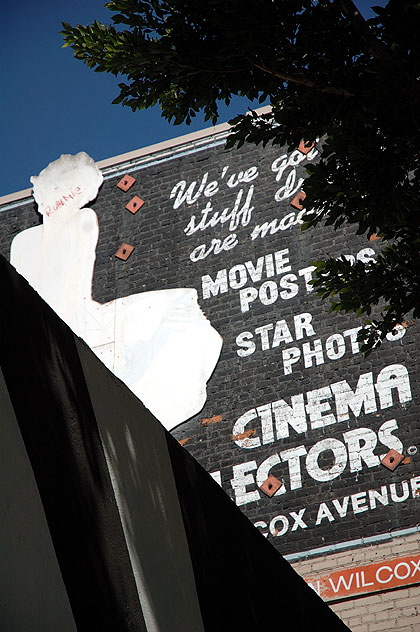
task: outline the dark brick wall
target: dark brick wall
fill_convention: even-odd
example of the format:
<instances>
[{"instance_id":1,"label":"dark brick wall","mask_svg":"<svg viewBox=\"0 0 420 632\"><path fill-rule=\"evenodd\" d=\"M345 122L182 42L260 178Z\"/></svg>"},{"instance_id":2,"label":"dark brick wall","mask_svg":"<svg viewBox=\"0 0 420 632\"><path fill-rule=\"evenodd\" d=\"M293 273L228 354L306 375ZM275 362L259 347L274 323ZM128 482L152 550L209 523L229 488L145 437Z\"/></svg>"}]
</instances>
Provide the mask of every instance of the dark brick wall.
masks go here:
<instances>
[{"instance_id":1,"label":"dark brick wall","mask_svg":"<svg viewBox=\"0 0 420 632\"><path fill-rule=\"evenodd\" d=\"M365 248L379 249L378 242L370 243L350 230L333 231L329 228L318 228L302 234L298 225L251 241L250 235L255 225L283 217L293 211L289 198L281 202L274 201L275 192L283 185L292 168L287 168L278 184L270 165L284 153L279 147L260 148L248 147L226 152L220 144L193 151L187 146L184 154L175 159L155 160L129 172L137 179L135 185L125 194L115 186L124 171L106 179L96 201L89 205L97 211L100 227L93 290L94 298L101 302L143 291L180 287L196 287L202 309L225 340L221 357L208 386L208 400L200 414L176 428L173 433L209 472L220 471L222 486L230 496L234 496L231 484L234 466L255 460L257 467L270 456L301 445L307 450L320 441L332 438L344 445L343 433L360 428L368 428L376 433L384 422L395 418L399 427L394 432L406 449L420 443L418 370L416 361L418 324L411 325L400 340L387 343L366 359L360 354L352 354L349 335L345 337L347 352L338 360L325 358L324 364L305 368L301 361L294 364L292 373L284 375L282 350L321 340L323 345L328 337L360 325L353 317L329 315L328 305L306 290L303 277L297 277L298 293L291 299L280 298L268 306L255 299L248 312L240 312L239 290L231 290L203 300L201 276L210 275L214 280L218 271L248 261L256 262L263 255L288 249L291 271L255 282L249 279L245 286L259 287L268 280L277 282L284 274L294 274L322 257L356 253ZM399 502L390 499L392 485L393 494L403 495L406 487L402 482L419 475L418 458L415 454L409 465L400 465L393 473L379 465L369 467L362 461L362 470L351 472L348 463L338 477L326 482L315 481L307 472L302 458L302 486L291 491L287 461L276 464L269 473L284 481L287 491L284 495L269 497L260 492L260 499L241 505L252 522L262 521L268 525L277 516L284 516L262 530L283 553L295 552L416 526L414 488L409 487L409 497ZM290 405L290 397L344 380L355 390L360 375L372 372L375 382L381 369L394 364L404 365L408 370L413 398L401 405L393 388L393 406L340 422L299 434L291 429L289 437L252 449L241 448L232 439L232 430L237 419L249 410L284 398ZM231 173L245 172L253 166L258 167L259 176L243 186L242 204L251 185L255 187L251 204L254 208L249 224L230 232L226 222L188 236L184 232L192 214L198 215L210 200L214 211L232 209L240 186L229 189L225 183ZM294 339L293 316L307 312L311 314L315 335L262 351L259 344L254 354L239 358L235 340L239 333L285 319ZM18 231L38 223L39 218L32 204L4 208L0 214L1 230L1 252L7 256L11 239ZM199 182L206 171L209 181L218 180L219 192L208 198L201 196L196 203L174 209L170 194L175 184L182 179ZM210 244L212 238L223 240L231 232L236 232L238 242L235 247L195 262L190 260L190 253L201 244ZM372 489L379 490L387 485L388 503L369 510L363 495L352 499L357 514L346 497ZM123 241L136 247L127 263L116 259L113 255ZM145 200L144 206L134 216L123 207L136 193ZM325 470L333 464L331 451L323 451L318 464ZM259 420L247 424L251 439L262 435ZM325 503L331 514L316 524L320 503ZM256 491L255 470L251 470L246 492ZM388 449L378 443L373 454L382 456ZM224 166L230 166L226 176L221 177ZM300 515L305 528L292 515ZM304 175L300 164L296 176Z\"/></svg>"}]
</instances>

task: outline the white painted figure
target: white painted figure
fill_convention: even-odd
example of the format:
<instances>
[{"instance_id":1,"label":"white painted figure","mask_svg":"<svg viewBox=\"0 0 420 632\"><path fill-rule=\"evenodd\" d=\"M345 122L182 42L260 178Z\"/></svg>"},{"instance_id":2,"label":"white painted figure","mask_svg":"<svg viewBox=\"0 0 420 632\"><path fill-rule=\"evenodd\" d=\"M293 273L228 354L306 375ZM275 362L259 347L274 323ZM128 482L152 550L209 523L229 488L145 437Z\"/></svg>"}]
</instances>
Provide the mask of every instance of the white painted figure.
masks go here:
<instances>
[{"instance_id":1,"label":"white painted figure","mask_svg":"<svg viewBox=\"0 0 420 632\"><path fill-rule=\"evenodd\" d=\"M50 164L37 176L32 177L33 193L44 222L40 225L23 231L14 238L11 247L11 262L16 268L78 336L84 339L97 355L142 401L168 430L201 411L206 399L206 384L218 361L222 344L222 338L206 318L198 305L196 290L187 288L169 289L135 294L103 304L92 300L92 281L99 230L96 212L84 206L96 197L103 180L100 170L85 152L74 155L64 155Z\"/></svg>"}]
</instances>

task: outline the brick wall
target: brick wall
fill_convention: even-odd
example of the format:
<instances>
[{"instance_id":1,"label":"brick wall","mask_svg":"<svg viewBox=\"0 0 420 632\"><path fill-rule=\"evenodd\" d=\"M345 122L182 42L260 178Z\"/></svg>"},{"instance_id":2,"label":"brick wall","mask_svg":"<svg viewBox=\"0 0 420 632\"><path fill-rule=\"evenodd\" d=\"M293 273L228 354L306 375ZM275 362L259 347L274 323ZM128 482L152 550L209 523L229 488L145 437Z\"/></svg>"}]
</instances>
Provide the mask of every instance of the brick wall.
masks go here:
<instances>
[{"instance_id":1,"label":"brick wall","mask_svg":"<svg viewBox=\"0 0 420 632\"><path fill-rule=\"evenodd\" d=\"M382 632L388 629L395 629L399 632L418 632L420 628L420 595L419 584L362 596L355 599L347 599L330 603L331 607L350 628L354 632ZM331 572L381 562L385 564L389 560L419 554L420 550L420 537L417 533L409 536L391 538L383 543L354 549L293 563L295 569L302 577L314 577L327 575Z\"/></svg>"},{"instance_id":2,"label":"brick wall","mask_svg":"<svg viewBox=\"0 0 420 632\"><path fill-rule=\"evenodd\" d=\"M98 215L100 230L92 293L99 303L145 291L179 287L196 287L201 308L225 340L220 360L209 382L207 402L200 414L177 427L172 433L208 470L276 548L286 555L311 553L307 561L293 562L303 575L399 554L392 547L417 546L419 468L416 450L420 443L419 411L418 323L409 324L403 336L384 342L380 350L365 358L358 352L355 329L362 324L351 316L328 314L328 305L317 298L306 283L310 262L329 256L365 256L374 254L382 245L355 234L351 227L336 232L324 227L302 233L296 219L299 211L291 205L308 159L277 147L247 147L226 152L223 147L223 133L155 153L106 167L104 185L92 206ZM385 611L391 611L399 629L415 631L415 587L408 587L333 605L354 630L377 631ZM8 257L11 238L22 229L41 223L32 200L0 205L0 252ZM391 446L412 449L411 461L391 472L378 462ZM285 492L268 498L258 487L270 473L282 482ZM363 381L368 395L349 407L337 392L344 387L356 393ZM276 424L279 409L284 410L296 403L294 427ZM203 187L195 202L175 200L184 179L186 189L195 181L192 197ZM123 241L136 247L126 263L113 256ZM126 194L115 186L126 171L137 180ZM134 216L123 207L136 194L146 202ZM385 543L380 539L385 533L412 529L412 533ZM198 226L202 218L214 217L213 226ZM346 553L334 552L334 546L345 543ZM361 536L369 538L369 547L359 547ZM269 223L265 236L256 227ZM232 210L242 210L234 220ZM300 426L295 418L300 409ZM219 219L225 209L225 222Z\"/></svg>"}]
</instances>

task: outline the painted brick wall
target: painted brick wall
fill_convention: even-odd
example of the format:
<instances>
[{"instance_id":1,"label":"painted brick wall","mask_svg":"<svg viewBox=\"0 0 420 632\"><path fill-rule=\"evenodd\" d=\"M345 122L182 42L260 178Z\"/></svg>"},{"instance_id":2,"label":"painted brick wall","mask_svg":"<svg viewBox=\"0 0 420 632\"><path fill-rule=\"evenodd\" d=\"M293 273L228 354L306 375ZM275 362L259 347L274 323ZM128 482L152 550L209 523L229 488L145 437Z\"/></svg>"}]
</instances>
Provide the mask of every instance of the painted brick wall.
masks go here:
<instances>
[{"instance_id":1,"label":"painted brick wall","mask_svg":"<svg viewBox=\"0 0 420 632\"><path fill-rule=\"evenodd\" d=\"M381 242L370 242L350 229L335 231L322 227L302 233L298 224L294 224L298 211L290 206L304 174L305 157L276 147L260 148L248 147L226 152L223 147L223 137L213 136L199 146L191 141L173 153L169 150L103 170L107 179L92 206L98 215L100 231L92 294L99 303L145 291L181 287L196 287L202 310L225 339L221 357L208 386L208 399L200 414L177 427L172 433L221 484L225 491L283 554L303 557L310 550L310 561L295 561L297 571L305 574L358 563L376 556L394 557L393 547L417 546L420 474L416 450L420 443L419 412L418 323L409 323L404 335L382 345L381 349L365 359L357 350L354 329L361 324L351 316L328 314L328 306L314 295L304 281L312 261L330 256L375 254ZM338 603L334 607L353 630L371 632L380 629L383 613L389 610L388 622L397 621L397 630L420 630L415 607L416 586ZM32 201L0 206L0 252L6 256L15 233L41 222ZM355 403L341 421L324 416L338 413L332 386L344 381L354 393L362 375L369 393L362 409ZM276 431L276 402L283 400L291 407L293 395L297 404L306 403L300 428L289 428L287 437ZM411 462L390 472L378 462L391 445L412 450ZM284 483L285 493L268 498L258 487L257 475L272 474ZM196 181L190 196L195 197L204 178L203 190L194 202L174 204L183 179L186 189ZM113 256L123 241L136 247L126 263ZM251 239L255 227L275 220L276 232ZM126 194L115 186L127 171L137 180ZM123 207L136 194L146 202L134 216ZM217 212L213 227L196 228L209 202L207 220ZM378 545L381 535L402 530L406 535ZM226 291L211 284L226 277ZM333 546L346 543L346 553L335 553ZM360 548L360 537L367 537L372 546ZM279 338L275 346L273 335L280 320ZM233 218L232 209L243 212ZM318 349L318 361L310 352ZM225 223L219 222L225 208ZM299 324L307 324L299 334ZM237 182L239 173L245 181Z\"/></svg>"}]
</instances>

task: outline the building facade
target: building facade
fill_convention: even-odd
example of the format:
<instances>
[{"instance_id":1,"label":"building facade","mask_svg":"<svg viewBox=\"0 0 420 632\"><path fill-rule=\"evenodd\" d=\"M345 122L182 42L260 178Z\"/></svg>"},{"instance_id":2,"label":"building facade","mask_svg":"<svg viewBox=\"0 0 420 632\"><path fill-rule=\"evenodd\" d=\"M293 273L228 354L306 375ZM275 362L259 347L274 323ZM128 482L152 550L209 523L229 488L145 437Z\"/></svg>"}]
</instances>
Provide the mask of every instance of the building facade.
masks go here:
<instances>
[{"instance_id":1,"label":"building facade","mask_svg":"<svg viewBox=\"0 0 420 632\"><path fill-rule=\"evenodd\" d=\"M130 385L130 379L118 366L130 365L131 377L136 371L136 359L170 350L153 375L154 393L161 400L175 379L177 393L166 400L168 410L180 413L161 419L176 439L200 462L251 521L355 632L374 632L391 627L406 632L420 630L420 603L419 505L420 501L418 323L403 322L368 359L362 354L356 337L362 323L351 316L331 314L312 289L313 262L331 256L369 262L381 247L380 240L369 241L349 228L335 231L326 226L301 232L305 165L320 158L320 146L300 147L288 152L284 148L244 146L236 151L223 148L229 127L224 125L98 163L104 180L96 199L87 204L96 214L99 226L93 262L92 303L107 323L108 335L89 343L112 370ZM29 191L0 199L1 253L7 257L22 232L45 224ZM45 250L41 257L61 280L59 262L63 258L71 275L81 257ZM187 421L181 405L198 389L202 398ZM188 296L191 304L177 302L154 312L156 301L165 303L168 290L171 297ZM58 214L67 204L62 191L50 200L51 210ZM210 367L190 359L202 350L204 357L215 356ZM144 309L134 308L122 326L118 324L118 308L125 314L141 301ZM147 330L148 341L139 340L139 332Z\"/></svg>"}]
</instances>

